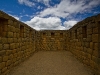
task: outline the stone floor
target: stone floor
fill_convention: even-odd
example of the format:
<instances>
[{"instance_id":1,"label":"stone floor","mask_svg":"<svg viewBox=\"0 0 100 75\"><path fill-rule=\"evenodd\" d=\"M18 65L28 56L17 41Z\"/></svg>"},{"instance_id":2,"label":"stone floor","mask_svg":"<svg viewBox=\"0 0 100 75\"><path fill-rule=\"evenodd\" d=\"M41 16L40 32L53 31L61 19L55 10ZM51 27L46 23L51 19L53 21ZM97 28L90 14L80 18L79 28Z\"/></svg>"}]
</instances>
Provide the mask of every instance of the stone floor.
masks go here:
<instances>
[{"instance_id":1,"label":"stone floor","mask_svg":"<svg viewBox=\"0 0 100 75\"><path fill-rule=\"evenodd\" d=\"M90 69L88 69L81 63L75 59L71 53L67 51L40 51L36 53L31 57L27 60L26 60L12 70L9 75L92 75L92 73L88 70Z\"/></svg>"}]
</instances>

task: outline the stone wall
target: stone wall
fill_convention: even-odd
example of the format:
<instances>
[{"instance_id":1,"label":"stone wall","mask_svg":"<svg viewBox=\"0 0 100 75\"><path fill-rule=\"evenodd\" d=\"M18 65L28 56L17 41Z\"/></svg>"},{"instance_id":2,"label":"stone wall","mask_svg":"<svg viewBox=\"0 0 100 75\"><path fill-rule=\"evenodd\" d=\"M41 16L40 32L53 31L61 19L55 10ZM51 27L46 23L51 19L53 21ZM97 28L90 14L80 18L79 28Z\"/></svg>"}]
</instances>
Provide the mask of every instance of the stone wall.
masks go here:
<instances>
[{"instance_id":1,"label":"stone wall","mask_svg":"<svg viewBox=\"0 0 100 75\"><path fill-rule=\"evenodd\" d=\"M67 41L66 45L69 51L71 51L77 58L78 59L83 63L93 70L94 73L100 75L100 15L98 15L91 17L87 18L84 20L78 23L67 32L66 43Z\"/></svg>"},{"instance_id":2,"label":"stone wall","mask_svg":"<svg viewBox=\"0 0 100 75\"><path fill-rule=\"evenodd\" d=\"M100 15L98 15L87 18L84 20L80 22L79 22L74 26L71 29L67 30L51 30L37 31L33 29L27 25L17 20L12 17L1 11L0 12L0 75L2 74L3 75L7 74L10 70L11 69L22 61L23 61L34 53L35 51L46 50L46 51L49 50L53 51L58 50L66 50L71 51L76 58L91 69L92 69L93 73L100 75Z\"/></svg>"},{"instance_id":3,"label":"stone wall","mask_svg":"<svg viewBox=\"0 0 100 75\"><path fill-rule=\"evenodd\" d=\"M54 31L50 30L43 30L45 31L41 31L37 32L37 42L36 46L37 44L37 49L35 50L53 50L51 51L56 50L65 50L66 49L65 44L65 39L66 31L58 30L52 30Z\"/></svg>"},{"instance_id":4,"label":"stone wall","mask_svg":"<svg viewBox=\"0 0 100 75\"><path fill-rule=\"evenodd\" d=\"M23 23L18 21L10 16L1 11L0 12L0 75L2 74L4 75L8 73L11 68L15 66L19 63L24 60L32 54L35 50L35 42L34 40L35 36L34 38L35 34L35 30L31 28L27 25Z\"/></svg>"}]
</instances>

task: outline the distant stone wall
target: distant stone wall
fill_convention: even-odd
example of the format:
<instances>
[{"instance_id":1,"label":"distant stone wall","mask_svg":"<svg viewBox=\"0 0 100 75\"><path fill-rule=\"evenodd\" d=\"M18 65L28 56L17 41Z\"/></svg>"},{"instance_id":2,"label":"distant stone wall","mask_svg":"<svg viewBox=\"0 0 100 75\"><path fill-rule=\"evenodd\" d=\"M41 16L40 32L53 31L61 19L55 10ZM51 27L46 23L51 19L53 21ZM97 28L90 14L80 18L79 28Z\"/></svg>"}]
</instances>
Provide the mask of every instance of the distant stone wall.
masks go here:
<instances>
[{"instance_id":1,"label":"distant stone wall","mask_svg":"<svg viewBox=\"0 0 100 75\"><path fill-rule=\"evenodd\" d=\"M80 61L92 69L97 75L98 72L98 75L100 75L100 15L96 15L98 16L95 16L87 18L84 20L78 23L67 32L67 36L66 38L67 42L66 40L67 43L66 43L68 50L72 52Z\"/></svg>"},{"instance_id":2,"label":"distant stone wall","mask_svg":"<svg viewBox=\"0 0 100 75\"><path fill-rule=\"evenodd\" d=\"M11 68L15 66L22 61L31 55L35 50L35 43L34 38L35 34L35 30L34 30L25 24L21 22L20 22L8 15L1 11L0 12L0 75L2 74L4 75L8 73Z\"/></svg>"},{"instance_id":3,"label":"distant stone wall","mask_svg":"<svg viewBox=\"0 0 100 75\"><path fill-rule=\"evenodd\" d=\"M36 46L37 44L37 49L35 50L53 50L51 51L58 50L65 50L66 49L65 44L65 40L66 36L65 38L66 32L67 31L57 30L52 30L54 31L50 30L43 30L45 31L40 31L36 34L38 35L37 38L37 42Z\"/></svg>"}]
</instances>

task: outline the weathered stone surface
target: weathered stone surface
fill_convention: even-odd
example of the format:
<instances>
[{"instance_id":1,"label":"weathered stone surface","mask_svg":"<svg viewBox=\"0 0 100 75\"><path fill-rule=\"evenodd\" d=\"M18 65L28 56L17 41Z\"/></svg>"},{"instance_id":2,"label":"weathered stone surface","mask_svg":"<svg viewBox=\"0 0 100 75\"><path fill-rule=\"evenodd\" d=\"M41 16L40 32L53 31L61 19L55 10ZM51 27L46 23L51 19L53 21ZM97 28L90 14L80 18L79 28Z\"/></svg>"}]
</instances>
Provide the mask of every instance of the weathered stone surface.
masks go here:
<instances>
[{"instance_id":1,"label":"weathered stone surface","mask_svg":"<svg viewBox=\"0 0 100 75\"><path fill-rule=\"evenodd\" d=\"M9 44L4 44L3 47L4 51L5 50L9 49Z\"/></svg>"},{"instance_id":2,"label":"weathered stone surface","mask_svg":"<svg viewBox=\"0 0 100 75\"><path fill-rule=\"evenodd\" d=\"M7 52L5 50L1 50L0 53L1 56L5 54Z\"/></svg>"},{"instance_id":3,"label":"weathered stone surface","mask_svg":"<svg viewBox=\"0 0 100 75\"><path fill-rule=\"evenodd\" d=\"M6 53L6 55L8 55L12 54L12 50L7 50Z\"/></svg>"},{"instance_id":4,"label":"weathered stone surface","mask_svg":"<svg viewBox=\"0 0 100 75\"><path fill-rule=\"evenodd\" d=\"M0 70L4 68L5 66L5 62L1 62L3 63L0 63Z\"/></svg>"},{"instance_id":5,"label":"weathered stone surface","mask_svg":"<svg viewBox=\"0 0 100 75\"><path fill-rule=\"evenodd\" d=\"M11 49L15 49L15 44L13 43L10 44L10 49L13 50Z\"/></svg>"},{"instance_id":6,"label":"weathered stone surface","mask_svg":"<svg viewBox=\"0 0 100 75\"><path fill-rule=\"evenodd\" d=\"M0 55L0 64L2 61L2 57Z\"/></svg>"},{"instance_id":7,"label":"weathered stone surface","mask_svg":"<svg viewBox=\"0 0 100 75\"><path fill-rule=\"evenodd\" d=\"M0 52L3 48L3 45L1 43L0 46Z\"/></svg>"},{"instance_id":8,"label":"weathered stone surface","mask_svg":"<svg viewBox=\"0 0 100 75\"><path fill-rule=\"evenodd\" d=\"M11 65L12 61L10 60L9 59L6 63L6 67L7 66Z\"/></svg>"},{"instance_id":9,"label":"weathered stone surface","mask_svg":"<svg viewBox=\"0 0 100 75\"><path fill-rule=\"evenodd\" d=\"M12 38L8 38L8 43L13 43L14 39Z\"/></svg>"},{"instance_id":10,"label":"weathered stone surface","mask_svg":"<svg viewBox=\"0 0 100 75\"><path fill-rule=\"evenodd\" d=\"M1 72L4 73L7 69L7 67L4 67Z\"/></svg>"},{"instance_id":11,"label":"weathered stone surface","mask_svg":"<svg viewBox=\"0 0 100 75\"><path fill-rule=\"evenodd\" d=\"M8 60L8 56L4 56L3 59L3 61L7 61Z\"/></svg>"},{"instance_id":12,"label":"weathered stone surface","mask_svg":"<svg viewBox=\"0 0 100 75\"><path fill-rule=\"evenodd\" d=\"M2 45L3 44L7 44L8 43L7 38L1 38Z\"/></svg>"},{"instance_id":13,"label":"weathered stone surface","mask_svg":"<svg viewBox=\"0 0 100 75\"><path fill-rule=\"evenodd\" d=\"M8 33L7 37L10 38L12 38L14 34L12 33L14 32L8 32Z\"/></svg>"},{"instance_id":14,"label":"weathered stone surface","mask_svg":"<svg viewBox=\"0 0 100 75\"><path fill-rule=\"evenodd\" d=\"M99 40L99 34L92 34L92 42L98 42Z\"/></svg>"},{"instance_id":15,"label":"weathered stone surface","mask_svg":"<svg viewBox=\"0 0 100 75\"><path fill-rule=\"evenodd\" d=\"M11 60L13 59L13 54L9 55L8 59Z\"/></svg>"}]
</instances>

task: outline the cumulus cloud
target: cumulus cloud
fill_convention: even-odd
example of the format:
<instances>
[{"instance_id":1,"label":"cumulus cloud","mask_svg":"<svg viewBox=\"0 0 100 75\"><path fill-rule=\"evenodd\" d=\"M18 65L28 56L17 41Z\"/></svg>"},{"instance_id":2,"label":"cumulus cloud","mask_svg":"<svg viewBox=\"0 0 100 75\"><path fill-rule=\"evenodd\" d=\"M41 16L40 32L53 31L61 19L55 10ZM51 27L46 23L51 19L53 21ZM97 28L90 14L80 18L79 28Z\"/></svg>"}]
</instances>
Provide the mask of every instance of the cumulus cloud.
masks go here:
<instances>
[{"instance_id":1,"label":"cumulus cloud","mask_svg":"<svg viewBox=\"0 0 100 75\"><path fill-rule=\"evenodd\" d=\"M55 6L50 6L50 1L52 0L30 0L32 1L28 0L18 0L20 4L24 4L31 7L36 4L34 2L34 1L37 2L39 2L44 4L49 7L47 8L46 8L40 12L38 11L37 15L31 16L32 19L29 21L24 22L29 25L35 29L38 30L65 30L69 29L79 21L73 20L71 20L71 19L67 21L66 20L63 24L63 27L62 24L60 17L61 18L67 19L71 17L72 18L73 16L71 15L75 14L89 12L91 12L93 8L99 5L100 4L100 0L61 0L59 4L55 4ZM37 9L41 9L40 5L39 7L38 5ZM43 18L45 17L47 17L47 18ZM49 17L46 16L51 16Z\"/></svg>"},{"instance_id":2,"label":"cumulus cloud","mask_svg":"<svg viewBox=\"0 0 100 75\"><path fill-rule=\"evenodd\" d=\"M81 13L89 11L94 7L100 4L100 0L95 0L97 1L93 0L61 0L61 2L57 5L56 5L53 7L48 8L44 10L41 12L40 13L38 16L43 17L50 15L58 17L63 17L64 18L70 16L71 16L71 14L77 13Z\"/></svg>"},{"instance_id":3,"label":"cumulus cloud","mask_svg":"<svg viewBox=\"0 0 100 75\"><path fill-rule=\"evenodd\" d=\"M66 21L65 20L64 25L67 30L74 26L78 21L70 20L71 21Z\"/></svg>"},{"instance_id":4,"label":"cumulus cloud","mask_svg":"<svg viewBox=\"0 0 100 75\"><path fill-rule=\"evenodd\" d=\"M61 26L61 20L60 19L56 17L43 18L37 17L32 18L30 21L24 22L27 24L34 28L34 29L39 30L64 30L66 28L63 26Z\"/></svg>"},{"instance_id":5,"label":"cumulus cloud","mask_svg":"<svg viewBox=\"0 0 100 75\"><path fill-rule=\"evenodd\" d=\"M19 0L17 1L21 4L25 4L27 6L31 7L35 4L34 3L28 0Z\"/></svg>"},{"instance_id":6,"label":"cumulus cloud","mask_svg":"<svg viewBox=\"0 0 100 75\"><path fill-rule=\"evenodd\" d=\"M33 28L37 30L68 30L69 29L77 23L78 21L73 20L65 21L63 26L62 27L61 20L60 19L56 17L43 18L37 17L32 18L30 21L28 21L24 22Z\"/></svg>"}]
</instances>

